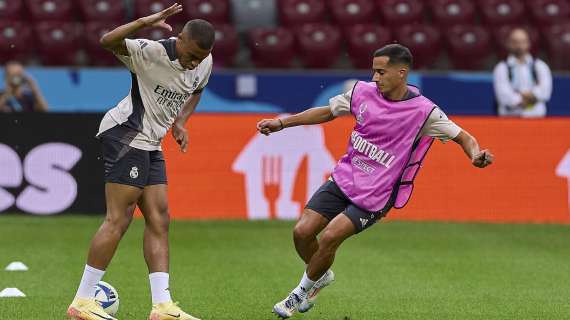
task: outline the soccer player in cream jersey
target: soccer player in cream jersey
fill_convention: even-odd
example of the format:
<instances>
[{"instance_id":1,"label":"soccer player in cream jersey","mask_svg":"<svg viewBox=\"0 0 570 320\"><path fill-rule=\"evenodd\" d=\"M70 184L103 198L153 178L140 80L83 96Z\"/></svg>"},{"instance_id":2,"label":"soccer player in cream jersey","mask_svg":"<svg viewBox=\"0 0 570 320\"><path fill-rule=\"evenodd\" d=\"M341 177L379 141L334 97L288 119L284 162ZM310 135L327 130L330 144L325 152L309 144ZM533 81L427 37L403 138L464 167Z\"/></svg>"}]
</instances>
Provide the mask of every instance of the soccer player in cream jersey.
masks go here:
<instances>
[{"instance_id":1,"label":"soccer player in cream jersey","mask_svg":"<svg viewBox=\"0 0 570 320\"><path fill-rule=\"evenodd\" d=\"M337 249L347 238L368 228L387 214L392 207L402 208L410 198L414 179L429 148L434 139L445 141L452 140L461 146L474 166L482 168L492 163L493 155L487 150L481 150L475 138L452 122L435 104L421 94L418 89L407 84L407 76L412 64L412 55L406 47L394 43L375 51L372 65L373 71L372 82L357 82L351 91L332 98L328 106L312 108L298 114L281 119L264 119L256 125L260 132L267 135L293 126L317 124L330 121L341 115L353 114L355 121L355 126L349 140L347 153L340 159L328 181L310 199L293 231L295 248L307 266L298 286L283 300L274 305L273 311L281 318L290 318L296 311L307 312L314 305L317 294L334 280L334 274L331 269Z\"/></svg>"},{"instance_id":2,"label":"soccer player in cream jersey","mask_svg":"<svg viewBox=\"0 0 570 320\"><path fill-rule=\"evenodd\" d=\"M182 11L182 5L175 4L165 10L118 27L101 37L101 45L117 56L131 72L131 89L129 94L104 116L97 136L102 142L105 174L106 218L92 240L84 272L75 297L67 312L68 316L74 319L91 320L113 320L94 299L94 287L101 279L114 254L120 240L131 222L135 206L139 206L145 219L143 251L148 268L152 302L149 320L161 320L176 319L181 320L198 319L183 311L172 301L169 289L169 246L168 242L169 216L167 202L167 183L164 158L161 149L161 140L170 128L183 153L187 151L188 137L184 125L200 100L200 95L207 83L212 69L212 57L210 53L214 44L215 35L213 25L203 20L190 20L177 37L159 41L140 39L132 40L127 37L146 27L161 27L171 31L172 27L165 22L166 18Z\"/></svg>"}]
</instances>

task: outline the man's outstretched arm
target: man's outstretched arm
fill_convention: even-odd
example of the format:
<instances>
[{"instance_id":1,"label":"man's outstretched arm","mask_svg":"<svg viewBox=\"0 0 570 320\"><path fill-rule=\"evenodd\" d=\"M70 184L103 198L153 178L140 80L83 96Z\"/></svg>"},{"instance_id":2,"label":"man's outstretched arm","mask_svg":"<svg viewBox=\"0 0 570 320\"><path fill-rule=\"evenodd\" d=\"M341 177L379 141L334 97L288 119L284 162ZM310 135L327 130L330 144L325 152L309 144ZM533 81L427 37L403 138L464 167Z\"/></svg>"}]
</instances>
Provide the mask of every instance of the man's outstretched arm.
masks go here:
<instances>
[{"instance_id":1,"label":"man's outstretched arm","mask_svg":"<svg viewBox=\"0 0 570 320\"><path fill-rule=\"evenodd\" d=\"M303 125L308 125L324 123L335 119L331 109L328 105L321 107L315 107L294 115L280 119L264 119L258 122L257 127L259 132L265 135L269 135L270 133L279 131L285 128Z\"/></svg>"},{"instance_id":2,"label":"man's outstretched arm","mask_svg":"<svg viewBox=\"0 0 570 320\"><path fill-rule=\"evenodd\" d=\"M172 27L165 22L166 18L182 11L182 6L178 4L175 4L170 7L149 16L140 18L124 25L122 25L103 35L100 40L100 43L103 48L119 55L125 56L129 56L129 54L125 41L127 37L143 28L151 26L160 27L170 31L172 31Z\"/></svg>"},{"instance_id":3,"label":"man's outstretched arm","mask_svg":"<svg viewBox=\"0 0 570 320\"><path fill-rule=\"evenodd\" d=\"M478 143L476 139L465 130L461 130L461 132L452 140L459 144L463 149L465 153L469 158L474 166L479 168L483 168L493 163L494 159L494 155L487 149L481 151Z\"/></svg>"}]
</instances>

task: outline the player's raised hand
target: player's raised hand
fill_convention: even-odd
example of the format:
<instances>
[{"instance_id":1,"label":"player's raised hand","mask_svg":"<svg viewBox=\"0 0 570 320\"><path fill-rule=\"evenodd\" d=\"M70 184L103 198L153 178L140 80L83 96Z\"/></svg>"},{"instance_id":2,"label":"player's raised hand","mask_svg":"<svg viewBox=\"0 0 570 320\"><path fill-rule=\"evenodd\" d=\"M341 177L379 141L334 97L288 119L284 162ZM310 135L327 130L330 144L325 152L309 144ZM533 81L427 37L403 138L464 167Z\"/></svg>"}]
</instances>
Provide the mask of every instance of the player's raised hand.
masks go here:
<instances>
[{"instance_id":1,"label":"player's raised hand","mask_svg":"<svg viewBox=\"0 0 570 320\"><path fill-rule=\"evenodd\" d=\"M172 31L172 27L164 21L171 16L180 13L183 9L181 4L175 3L175 4L161 11L151 15L141 18L146 26L158 27L163 28L169 31Z\"/></svg>"},{"instance_id":2,"label":"player's raised hand","mask_svg":"<svg viewBox=\"0 0 570 320\"><path fill-rule=\"evenodd\" d=\"M257 123L257 130L261 133L267 136L268 135L273 132L276 132L281 130L284 129L283 122L279 119L263 119Z\"/></svg>"},{"instance_id":3,"label":"player's raised hand","mask_svg":"<svg viewBox=\"0 0 570 320\"><path fill-rule=\"evenodd\" d=\"M479 168L483 168L493 163L494 159L494 156L489 150L485 149L486 150L481 150L478 154L473 157L472 164L477 167Z\"/></svg>"},{"instance_id":4,"label":"player's raised hand","mask_svg":"<svg viewBox=\"0 0 570 320\"><path fill-rule=\"evenodd\" d=\"M175 140L180 146L181 152L185 153L187 152L188 142L188 133L186 129L182 126L177 125L173 125L172 129L172 133L173 137Z\"/></svg>"}]
</instances>

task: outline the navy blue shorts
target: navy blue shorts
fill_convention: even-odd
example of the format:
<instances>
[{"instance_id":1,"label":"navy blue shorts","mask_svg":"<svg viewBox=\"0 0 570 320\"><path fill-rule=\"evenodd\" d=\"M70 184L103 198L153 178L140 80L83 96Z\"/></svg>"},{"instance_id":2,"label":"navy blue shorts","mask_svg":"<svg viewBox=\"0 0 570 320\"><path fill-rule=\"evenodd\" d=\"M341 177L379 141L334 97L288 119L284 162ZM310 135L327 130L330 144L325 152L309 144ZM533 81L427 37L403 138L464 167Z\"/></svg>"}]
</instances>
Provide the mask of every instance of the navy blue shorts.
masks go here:
<instances>
[{"instance_id":1,"label":"navy blue shorts","mask_svg":"<svg viewBox=\"0 0 570 320\"><path fill-rule=\"evenodd\" d=\"M342 213L350 219L356 228L356 234L370 227L387 214L391 207L375 212L368 211L360 208L351 202L349 198L343 193L334 181L328 180L317 190L307 204L305 208L310 209L320 214L330 221L335 218L338 214Z\"/></svg>"},{"instance_id":2,"label":"navy blue shorts","mask_svg":"<svg viewBox=\"0 0 570 320\"><path fill-rule=\"evenodd\" d=\"M137 149L112 139L105 137L101 137L105 177L105 182L111 183L115 183L143 188L148 185L167 184L165 161L162 151L148 151Z\"/></svg>"}]
</instances>

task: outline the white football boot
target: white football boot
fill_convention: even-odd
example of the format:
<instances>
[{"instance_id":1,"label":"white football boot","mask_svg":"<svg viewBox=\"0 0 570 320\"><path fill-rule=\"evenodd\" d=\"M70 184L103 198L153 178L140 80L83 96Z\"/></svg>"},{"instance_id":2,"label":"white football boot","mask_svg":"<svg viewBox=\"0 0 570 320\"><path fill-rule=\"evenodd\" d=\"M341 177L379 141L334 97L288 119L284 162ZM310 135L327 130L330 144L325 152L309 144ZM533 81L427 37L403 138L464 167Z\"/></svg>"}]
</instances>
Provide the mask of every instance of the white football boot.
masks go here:
<instances>
[{"instance_id":1,"label":"white football boot","mask_svg":"<svg viewBox=\"0 0 570 320\"><path fill-rule=\"evenodd\" d=\"M297 308L300 313L304 313L310 310L314 305L316 301L317 296L323 288L329 285L335 280L335 276L333 271L329 269L320 279L316 281L313 287L309 290L307 295L307 299L304 299L301 303Z\"/></svg>"},{"instance_id":2,"label":"white football boot","mask_svg":"<svg viewBox=\"0 0 570 320\"><path fill-rule=\"evenodd\" d=\"M285 299L278 303L273 306L273 311L278 317L282 319L286 319L290 317L297 311L298 307L302 302L306 300L306 296L300 296L292 292Z\"/></svg>"}]
</instances>

